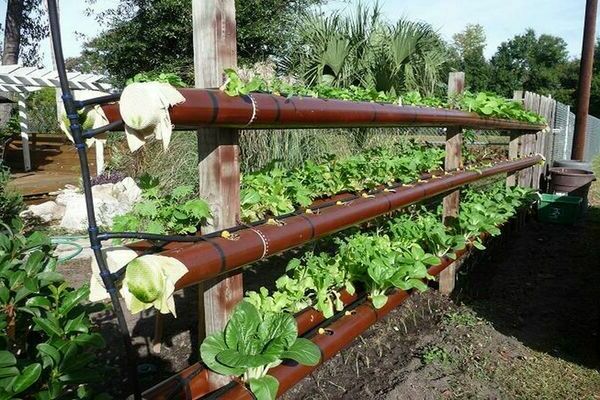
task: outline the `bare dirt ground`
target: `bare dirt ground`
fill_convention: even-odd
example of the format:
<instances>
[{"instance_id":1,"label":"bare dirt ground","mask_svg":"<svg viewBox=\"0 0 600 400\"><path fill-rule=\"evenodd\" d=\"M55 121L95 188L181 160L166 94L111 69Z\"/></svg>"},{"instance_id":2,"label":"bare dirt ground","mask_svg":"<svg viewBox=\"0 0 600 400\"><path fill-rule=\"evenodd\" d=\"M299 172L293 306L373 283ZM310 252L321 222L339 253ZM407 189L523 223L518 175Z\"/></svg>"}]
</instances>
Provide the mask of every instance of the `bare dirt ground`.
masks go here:
<instances>
[{"instance_id":1,"label":"bare dirt ground","mask_svg":"<svg viewBox=\"0 0 600 400\"><path fill-rule=\"evenodd\" d=\"M457 289L451 299L434 290L415 296L366 332L348 348L318 369L284 396L287 400L300 399L600 399L600 223L600 185L596 185L591 195L592 208L586 221L573 226L547 225L531 220L521 230L490 244L488 251L477 255L461 268ZM197 360L197 290L191 287L176 295L178 318L166 316L164 341L160 354L150 353L154 319L152 312L127 318L140 358L143 386L149 387ZM123 358L123 350L111 312L106 312L95 316L97 325L107 338L110 345L102 358L107 366L119 365ZM282 260L244 272L247 289L252 290L280 275ZM70 281L77 286L88 281L89 261L77 261L60 267ZM109 390L121 399L119 384ZM114 368L113 378L121 375Z\"/></svg>"}]
</instances>

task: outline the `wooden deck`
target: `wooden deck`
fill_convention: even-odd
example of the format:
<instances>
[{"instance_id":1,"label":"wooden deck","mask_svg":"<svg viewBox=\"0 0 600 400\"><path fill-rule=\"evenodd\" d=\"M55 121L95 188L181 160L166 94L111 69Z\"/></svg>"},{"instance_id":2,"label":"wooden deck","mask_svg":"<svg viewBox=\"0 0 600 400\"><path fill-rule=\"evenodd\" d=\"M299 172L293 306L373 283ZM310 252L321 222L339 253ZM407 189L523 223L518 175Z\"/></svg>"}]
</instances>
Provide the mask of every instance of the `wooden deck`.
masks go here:
<instances>
[{"instance_id":1,"label":"wooden deck","mask_svg":"<svg viewBox=\"0 0 600 400\"><path fill-rule=\"evenodd\" d=\"M73 145L63 135L37 135L30 145L32 165L32 171L24 172L23 167L23 162L21 142L17 141L12 142L6 152L5 164L11 168L13 178L8 185L22 194L26 200L44 199L51 193L63 188L67 184L78 185L80 178L79 158ZM95 151L88 150L91 171L95 173Z\"/></svg>"}]
</instances>

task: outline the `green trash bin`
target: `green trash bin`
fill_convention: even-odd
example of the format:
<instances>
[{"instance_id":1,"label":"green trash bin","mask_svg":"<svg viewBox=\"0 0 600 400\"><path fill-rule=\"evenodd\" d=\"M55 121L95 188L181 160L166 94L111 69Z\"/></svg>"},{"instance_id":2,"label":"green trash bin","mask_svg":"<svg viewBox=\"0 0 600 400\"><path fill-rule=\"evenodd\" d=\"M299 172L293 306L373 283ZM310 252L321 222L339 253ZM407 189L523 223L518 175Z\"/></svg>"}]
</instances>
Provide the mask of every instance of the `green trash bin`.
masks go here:
<instances>
[{"instance_id":1,"label":"green trash bin","mask_svg":"<svg viewBox=\"0 0 600 400\"><path fill-rule=\"evenodd\" d=\"M581 204L583 200L581 197L549 194L540 194L540 199L538 203L538 219L543 222L563 224L574 224L580 216Z\"/></svg>"}]
</instances>

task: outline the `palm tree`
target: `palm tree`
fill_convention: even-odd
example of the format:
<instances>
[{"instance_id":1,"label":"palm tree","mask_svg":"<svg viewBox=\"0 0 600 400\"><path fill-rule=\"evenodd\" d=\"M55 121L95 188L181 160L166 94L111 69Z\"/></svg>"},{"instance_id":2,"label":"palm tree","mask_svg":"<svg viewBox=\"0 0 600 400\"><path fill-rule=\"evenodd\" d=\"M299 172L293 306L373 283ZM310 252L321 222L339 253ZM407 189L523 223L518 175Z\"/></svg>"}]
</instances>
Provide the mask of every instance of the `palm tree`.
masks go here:
<instances>
[{"instance_id":1,"label":"palm tree","mask_svg":"<svg viewBox=\"0 0 600 400\"><path fill-rule=\"evenodd\" d=\"M403 19L394 24L390 24L383 19L380 5L377 3L371 8L359 2L354 13L346 15L336 12L328 16L313 12L304 16L297 30L295 50L282 64L285 71L301 77L309 85L324 83L339 87L354 85L373 88L379 91L398 92L415 89L425 95L431 95L439 85L439 72L446 59L446 53L441 39L431 26L425 23L408 21Z\"/></svg>"}]
</instances>

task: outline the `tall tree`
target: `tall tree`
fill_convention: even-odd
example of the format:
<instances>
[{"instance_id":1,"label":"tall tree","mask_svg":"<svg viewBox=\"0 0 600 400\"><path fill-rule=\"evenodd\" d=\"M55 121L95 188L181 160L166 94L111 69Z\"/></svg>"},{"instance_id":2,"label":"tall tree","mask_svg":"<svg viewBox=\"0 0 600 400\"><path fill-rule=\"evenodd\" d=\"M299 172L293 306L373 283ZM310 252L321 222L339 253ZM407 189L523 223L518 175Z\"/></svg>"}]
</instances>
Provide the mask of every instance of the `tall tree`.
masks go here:
<instances>
[{"instance_id":1,"label":"tall tree","mask_svg":"<svg viewBox=\"0 0 600 400\"><path fill-rule=\"evenodd\" d=\"M453 46L458 57L458 64L457 69L465 72L466 78L466 83L469 89L473 91L482 91L487 90L490 82L491 68L484 55L484 51L486 46L486 36L483 26L476 24L468 24L463 31L453 35Z\"/></svg>"},{"instance_id":2,"label":"tall tree","mask_svg":"<svg viewBox=\"0 0 600 400\"><path fill-rule=\"evenodd\" d=\"M528 29L524 34L516 36L500 45L497 52L491 59L494 79L491 88L495 91L506 96L512 96L512 91L523 89L537 92L541 94L546 94L554 95L562 89L562 77L560 71L569 61L566 41L559 37L545 34L537 36L534 30Z\"/></svg>"},{"instance_id":3,"label":"tall tree","mask_svg":"<svg viewBox=\"0 0 600 400\"><path fill-rule=\"evenodd\" d=\"M140 72L175 72L182 76L187 83L193 83L193 57L191 9L191 0L120 0L118 6L100 14L96 18L106 25L106 30L96 37L91 39L84 45L84 49L79 57L68 60L69 67L86 72L95 72L108 74L117 84L122 84L128 78ZM291 40L292 28L300 13L316 4L324 3L326 0L236 0L236 10L238 49L240 63L248 63L263 59L271 55L281 56L287 49L287 45ZM93 4L97 0L87 0Z\"/></svg>"},{"instance_id":4,"label":"tall tree","mask_svg":"<svg viewBox=\"0 0 600 400\"><path fill-rule=\"evenodd\" d=\"M8 0L7 5L7 9L5 22L4 39L4 44L2 58L2 65L15 64L18 62L21 40L21 28L23 24L24 14L24 4L23 0Z\"/></svg>"},{"instance_id":5,"label":"tall tree","mask_svg":"<svg viewBox=\"0 0 600 400\"><path fill-rule=\"evenodd\" d=\"M40 41L48 35L48 31L47 24L42 5L42 0L8 0L4 29L4 36L2 58L3 65L20 63L19 61L25 65L38 65L40 60L39 47Z\"/></svg>"}]
</instances>

